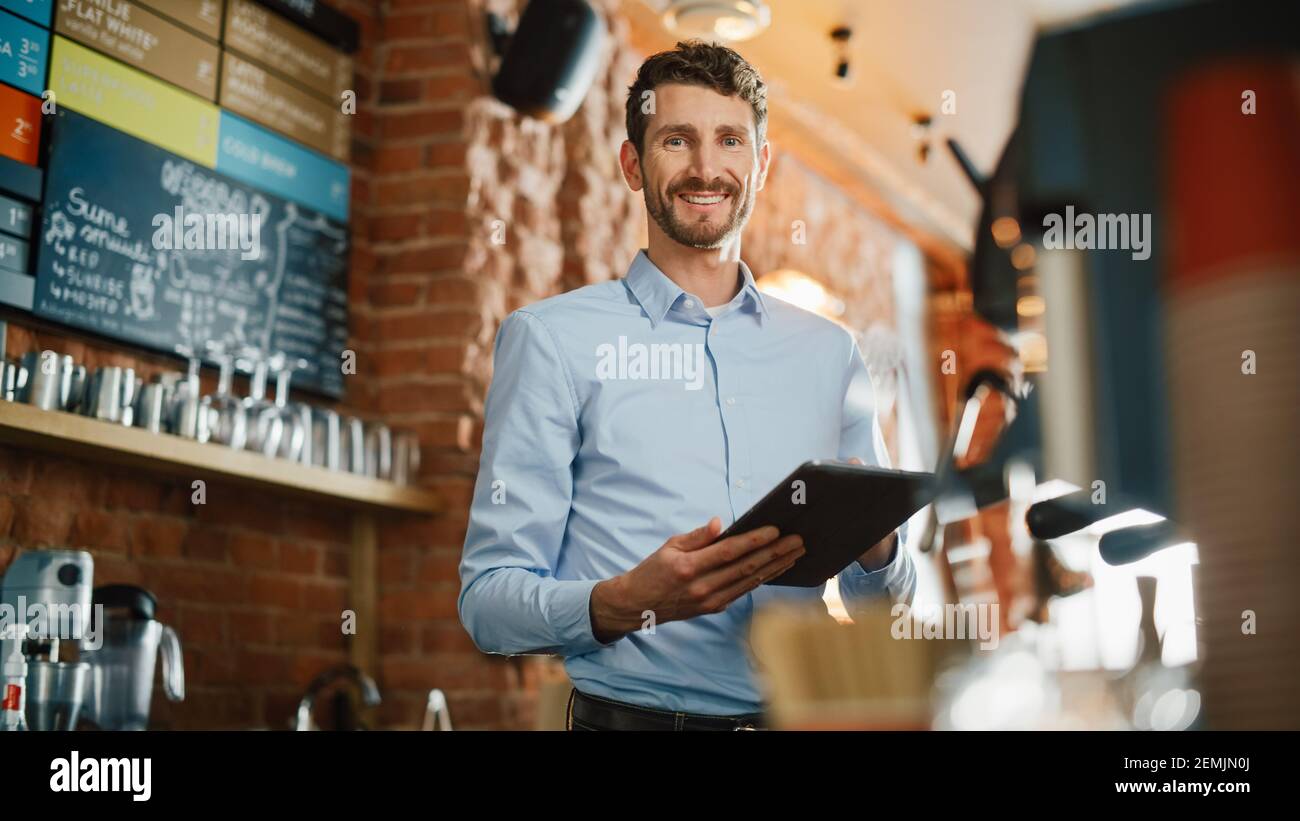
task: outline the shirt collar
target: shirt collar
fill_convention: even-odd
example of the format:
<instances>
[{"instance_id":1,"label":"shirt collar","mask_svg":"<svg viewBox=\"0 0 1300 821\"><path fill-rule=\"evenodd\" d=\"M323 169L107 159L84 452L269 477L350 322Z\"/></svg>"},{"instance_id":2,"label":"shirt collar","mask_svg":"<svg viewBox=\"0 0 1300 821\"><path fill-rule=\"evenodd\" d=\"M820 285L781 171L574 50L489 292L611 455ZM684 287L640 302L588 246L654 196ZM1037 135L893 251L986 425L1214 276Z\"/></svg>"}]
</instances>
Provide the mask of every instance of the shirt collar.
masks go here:
<instances>
[{"instance_id":1,"label":"shirt collar","mask_svg":"<svg viewBox=\"0 0 1300 821\"><path fill-rule=\"evenodd\" d=\"M679 300L686 296L686 292L668 277L649 259L646 251L642 249L638 252L627 273L625 282L634 297L649 317L652 327L656 327ZM752 272L744 262L740 260L739 269L744 282L737 297L766 320L768 312L761 293L757 288Z\"/></svg>"}]
</instances>

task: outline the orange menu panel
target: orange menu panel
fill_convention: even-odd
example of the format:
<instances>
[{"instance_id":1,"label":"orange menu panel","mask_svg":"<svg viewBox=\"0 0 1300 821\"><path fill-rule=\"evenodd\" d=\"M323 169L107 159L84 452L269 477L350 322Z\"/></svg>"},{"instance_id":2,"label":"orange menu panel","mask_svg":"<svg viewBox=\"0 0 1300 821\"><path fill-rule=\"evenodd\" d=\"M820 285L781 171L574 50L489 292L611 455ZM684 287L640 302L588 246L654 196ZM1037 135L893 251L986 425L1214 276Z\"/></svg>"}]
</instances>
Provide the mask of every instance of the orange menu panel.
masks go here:
<instances>
[{"instance_id":1,"label":"orange menu panel","mask_svg":"<svg viewBox=\"0 0 1300 821\"><path fill-rule=\"evenodd\" d=\"M41 121L40 99L0 83L0 155L32 165L38 164Z\"/></svg>"}]
</instances>

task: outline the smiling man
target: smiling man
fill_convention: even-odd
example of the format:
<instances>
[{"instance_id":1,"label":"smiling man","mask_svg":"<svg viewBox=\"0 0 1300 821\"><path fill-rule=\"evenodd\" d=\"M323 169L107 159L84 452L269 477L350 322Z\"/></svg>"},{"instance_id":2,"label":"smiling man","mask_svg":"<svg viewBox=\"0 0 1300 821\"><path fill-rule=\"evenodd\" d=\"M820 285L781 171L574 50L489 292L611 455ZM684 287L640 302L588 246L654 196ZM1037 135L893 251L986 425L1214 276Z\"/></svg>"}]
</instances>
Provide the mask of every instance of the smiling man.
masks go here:
<instances>
[{"instance_id":1,"label":"smiling man","mask_svg":"<svg viewBox=\"0 0 1300 821\"><path fill-rule=\"evenodd\" d=\"M741 256L741 233L769 170L765 87L757 72L733 50L690 41L645 61L627 98L627 132L619 159L628 186L645 194L649 240L624 277L544 300L507 316L497 337L480 464L461 567L460 618L478 647L487 653L559 653L576 688L569 702L569 726L574 729L732 729L763 726L762 701L748 649L748 628L755 608L775 599L820 601L822 588L762 587L805 552L799 535L763 528L720 540L718 534L799 464L810 459L858 458L879 465L885 454L874 415L870 381L852 335L832 322L761 293ZM909 601L916 583L913 567L894 535L872 546L837 577L848 607L870 597Z\"/></svg>"}]
</instances>

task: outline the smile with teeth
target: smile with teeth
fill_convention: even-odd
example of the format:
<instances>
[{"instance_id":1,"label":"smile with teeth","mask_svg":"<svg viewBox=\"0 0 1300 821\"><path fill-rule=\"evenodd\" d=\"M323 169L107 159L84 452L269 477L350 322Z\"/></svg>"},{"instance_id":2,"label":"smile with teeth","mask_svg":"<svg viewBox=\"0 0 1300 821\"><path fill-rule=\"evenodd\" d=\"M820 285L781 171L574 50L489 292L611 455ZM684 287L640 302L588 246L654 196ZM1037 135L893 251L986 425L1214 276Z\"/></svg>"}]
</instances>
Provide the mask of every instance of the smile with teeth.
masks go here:
<instances>
[{"instance_id":1,"label":"smile with teeth","mask_svg":"<svg viewBox=\"0 0 1300 821\"><path fill-rule=\"evenodd\" d=\"M722 202L728 196L723 193L708 193L704 194L688 193L684 193L680 195L683 200L692 205L699 206L711 206Z\"/></svg>"}]
</instances>

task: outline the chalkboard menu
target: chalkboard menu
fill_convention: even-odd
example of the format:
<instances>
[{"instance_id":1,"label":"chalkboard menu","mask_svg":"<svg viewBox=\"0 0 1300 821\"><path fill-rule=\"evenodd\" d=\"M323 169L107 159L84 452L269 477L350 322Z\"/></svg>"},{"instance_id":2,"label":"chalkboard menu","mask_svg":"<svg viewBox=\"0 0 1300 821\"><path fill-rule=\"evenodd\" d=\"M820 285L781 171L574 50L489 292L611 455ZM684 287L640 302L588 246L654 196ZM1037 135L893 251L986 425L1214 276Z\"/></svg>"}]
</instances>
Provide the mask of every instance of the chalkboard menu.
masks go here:
<instances>
[{"instance_id":1,"label":"chalkboard menu","mask_svg":"<svg viewBox=\"0 0 1300 821\"><path fill-rule=\"evenodd\" d=\"M230 350L246 345L308 360L309 369L296 375L293 383L339 397L342 393L341 360L347 337L347 227L305 207L262 192L74 112L61 108L52 124L44 211L40 233L34 313L45 318L171 353L186 347L202 352L209 340L224 342Z\"/></svg>"}]
</instances>

